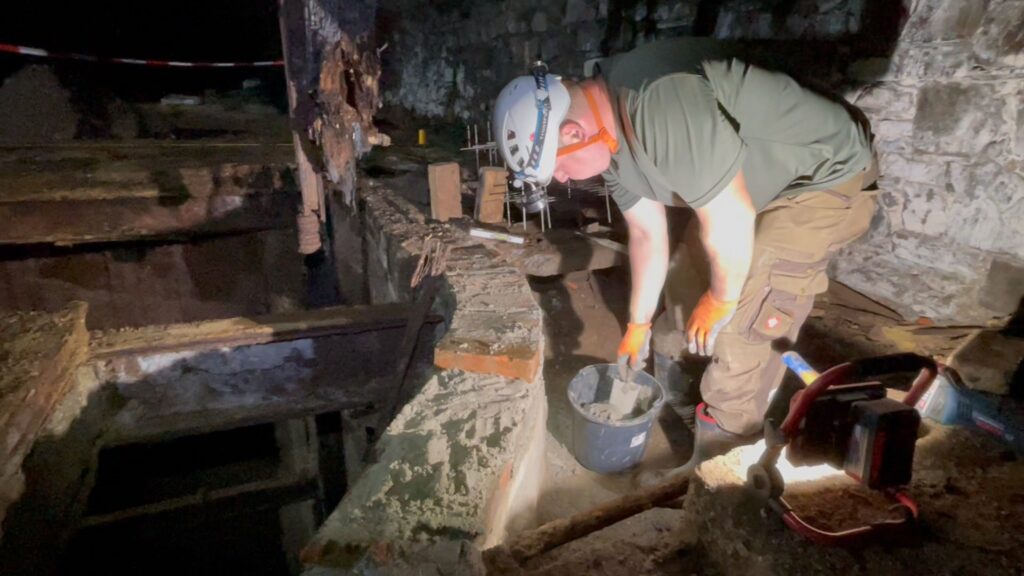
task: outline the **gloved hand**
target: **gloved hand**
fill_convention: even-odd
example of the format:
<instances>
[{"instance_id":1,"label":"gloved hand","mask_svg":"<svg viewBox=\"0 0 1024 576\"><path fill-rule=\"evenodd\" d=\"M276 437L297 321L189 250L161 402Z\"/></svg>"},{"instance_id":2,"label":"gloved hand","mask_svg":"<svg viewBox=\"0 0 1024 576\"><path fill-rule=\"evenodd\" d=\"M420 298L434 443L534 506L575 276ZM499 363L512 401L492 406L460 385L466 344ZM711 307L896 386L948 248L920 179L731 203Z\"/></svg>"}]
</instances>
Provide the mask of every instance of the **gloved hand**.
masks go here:
<instances>
[{"instance_id":1,"label":"gloved hand","mask_svg":"<svg viewBox=\"0 0 1024 576\"><path fill-rule=\"evenodd\" d=\"M619 344L617 352L617 361L620 377L624 380L630 380L628 370L638 371L643 369L649 354L651 337L651 323L634 323L630 322L626 332Z\"/></svg>"},{"instance_id":2,"label":"gloved hand","mask_svg":"<svg viewBox=\"0 0 1024 576\"><path fill-rule=\"evenodd\" d=\"M708 290L700 299L687 323L687 331L688 349L691 354L698 354L704 356L709 356L713 353L715 341L719 333L732 318L735 313L738 301L721 301L716 298Z\"/></svg>"}]
</instances>

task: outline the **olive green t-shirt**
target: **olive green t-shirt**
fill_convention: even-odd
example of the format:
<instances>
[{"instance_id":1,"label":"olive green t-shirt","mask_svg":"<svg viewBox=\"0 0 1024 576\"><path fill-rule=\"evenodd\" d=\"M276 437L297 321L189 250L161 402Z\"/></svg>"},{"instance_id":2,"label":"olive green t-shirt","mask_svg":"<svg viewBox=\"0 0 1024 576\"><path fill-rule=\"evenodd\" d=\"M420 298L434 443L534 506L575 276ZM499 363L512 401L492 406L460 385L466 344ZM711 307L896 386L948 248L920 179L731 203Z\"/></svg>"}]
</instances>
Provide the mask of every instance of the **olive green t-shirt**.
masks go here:
<instances>
[{"instance_id":1,"label":"olive green t-shirt","mask_svg":"<svg viewBox=\"0 0 1024 576\"><path fill-rule=\"evenodd\" d=\"M758 68L731 57L740 48L704 39L682 39L647 45L637 50L601 61L598 68L616 108L620 147L604 177L619 207L625 212L643 196L669 205L704 206L722 191L741 168L755 209L761 209L778 196L821 188L844 181L866 167L872 156L867 132L840 104L804 88L787 75Z\"/></svg>"}]
</instances>

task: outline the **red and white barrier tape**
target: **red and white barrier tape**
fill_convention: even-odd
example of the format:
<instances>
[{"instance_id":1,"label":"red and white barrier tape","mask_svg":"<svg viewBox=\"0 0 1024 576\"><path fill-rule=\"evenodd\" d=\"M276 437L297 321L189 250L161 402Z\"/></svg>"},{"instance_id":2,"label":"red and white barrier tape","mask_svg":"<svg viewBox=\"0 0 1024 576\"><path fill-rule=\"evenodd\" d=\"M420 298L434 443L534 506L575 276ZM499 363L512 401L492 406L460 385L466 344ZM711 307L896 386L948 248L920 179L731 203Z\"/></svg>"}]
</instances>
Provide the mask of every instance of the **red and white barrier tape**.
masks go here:
<instances>
[{"instance_id":1,"label":"red and white barrier tape","mask_svg":"<svg viewBox=\"0 0 1024 576\"><path fill-rule=\"evenodd\" d=\"M53 52L36 48L0 43L0 52L11 53L39 57L77 60L95 62L102 62L139 65L155 67L195 67L216 68L239 67L276 67L283 66L283 60L260 61L250 62L191 62L122 58L107 58L82 54Z\"/></svg>"}]
</instances>

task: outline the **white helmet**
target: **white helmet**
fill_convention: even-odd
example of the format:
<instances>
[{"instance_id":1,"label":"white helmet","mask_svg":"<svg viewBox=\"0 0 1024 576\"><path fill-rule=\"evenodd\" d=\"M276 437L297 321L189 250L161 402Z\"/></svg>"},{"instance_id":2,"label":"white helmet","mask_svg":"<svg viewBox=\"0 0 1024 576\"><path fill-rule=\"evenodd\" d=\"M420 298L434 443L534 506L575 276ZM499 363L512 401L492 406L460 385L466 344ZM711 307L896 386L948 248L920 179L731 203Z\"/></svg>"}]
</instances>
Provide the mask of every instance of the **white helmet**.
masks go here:
<instances>
[{"instance_id":1,"label":"white helmet","mask_svg":"<svg viewBox=\"0 0 1024 576\"><path fill-rule=\"evenodd\" d=\"M499 94L494 105L493 126L495 131L493 137L508 166L517 180L546 186L551 180L555 168L559 128L567 113L570 105L570 95L559 76L548 74L546 65L539 61L534 67L532 75L519 77L511 81Z\"/></svg>"}]
</instances>

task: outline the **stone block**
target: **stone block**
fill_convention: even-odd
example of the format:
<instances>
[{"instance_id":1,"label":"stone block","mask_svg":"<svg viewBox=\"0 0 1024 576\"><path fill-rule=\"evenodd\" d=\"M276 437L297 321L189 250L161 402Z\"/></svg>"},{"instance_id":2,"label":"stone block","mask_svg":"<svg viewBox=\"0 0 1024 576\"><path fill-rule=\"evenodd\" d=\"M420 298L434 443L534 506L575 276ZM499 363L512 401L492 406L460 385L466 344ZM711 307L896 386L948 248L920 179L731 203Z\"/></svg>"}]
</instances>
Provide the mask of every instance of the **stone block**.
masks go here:
<instances>
[{"instance_id":1,"label":"stone block","mask_svg":"<svg viewBox=\"0 0 1024 576\"><path fill-rule=\"evenodd\" d=\"M944 188L949 181L948 172L948 161L940 157L921 155L890 154L882 154L879 160L881 172L888 177L898 178L902 181L933 185Z\"/></svg>"},{"instance_id":2,"label":"stone block","mask_svg":"<svg viewBox=\"0 0 1024 576\"><path fill-rule=\"evenodd\" d=\"M979 154L991 143L1000 139L1008 140L1009 136L1002 118L1004 102L995 95L991 85L950 82L937 82L923 86L919 94L914 122L913 144L916 148L931 152L974 156Z\"/></svg>"},{"instance_id":3,"label":"stone block","mask_svg":"<svg viewBox=\"0 0 1024 576\"><path fill-rule=\"evenodd\" d=\"M946 233L948 225L949 199L945 190L940 186L924 184L904 183L901 189L905 196L901 214L901 222L903 228L910 231L933 236L937 236Z\"/></svg>"},{"instance_id":4,"label":"stone block","mask_svg":"<svg viewBox=\"0 0 1024 576\"><path fill-rule=\"evenodd\" d=\"M696 16L696 5L689 2L673 2L670 4L664 4L660 6L654 16L657 21L657 29L663 29L687 27L693 26L693 21Z\"/></svg>"},{"instance_id":5,"label":"stone block","mask_svg":"<svg viewBox=\"0 0 1024 576\"><path fill-rule=\"evenodd\" d=\"M530 27L533 32L538 33L545 32L548 28L547 16L543 11L538 11L533 16Z\"/></svg>"},{"instance_id":6,"label":"stone block","mask_svg":"<svg viewBox=\"0 0 1024 576\"><path fill-rule=\"evenodd\" d=\"M863 110L871 117L899 120L909 120L913 119L916 109L917 90L892 83L880 83L868 87L858 94L852 103Z\"/></svg>"},{"instance_id":7,"label":"stone block","mask_svg":"<svg viewBox=\"0 0 1024 576\"><path fill-rule=\"evenodd\" d=\"M951 41L932 44L902 44L897 46L892 65L897 79L907 81L918 79L931 79L940 80L967 75L976 62L970 43L966 41Z\"/></svg>"},{"instance_id":8,"label":"stone block","mask_svg":"<svg viewBox=\"0 0 1024 576\"><path fill-rule=\"evenodd\" d=\"M1010 383L1024 359L1024 339L1012 337L993 330L982 330L975 333L950 354L947 364L958 372L966 385L972 389L999 395L1008 395L1010 391Z\"/></svg>"},{"instance_id":9,"label":"stone block","mask_svg":"<svg viewBox=\"0 0 1024 576\"><path fill-rule=\"evenodd\" d=\"M974 167L958 168L956 177L951 179L955 188L960 185L950 210L950 236L966 246L987 250L1017 254L1024 253L1024 204L1021 200L1024 195L1024 176L998 165L989 163ZM959 175L962 169L967 171L967 177Z\"/></svg>"},{"instance_id":10,"label":"stone block","mask_svg":"<svg viewBox=\"0 0 1024 576\"><path fill-rule=\"evenodd\" d=\"M981 28L974 37L974 51L980 61L988 64L996 62L1017 66L1024 65L1024 0L1004 0L991 7L981 24ZM974 3L965 2L969 5Z\"/></svg>"},{"instance_id":11,"label":"stone block","mask_svg":"<svg viewBox=\"0 0 1024 576\"><path fill-rule=\"evenodd\" d=\"M585 53L589 56L595 56L599 55L601 43L604 37L604 30L595 22L590 21L579 24L576 28L576 49L581 52Z\"/></svg>"},{"instance_id":12,"label":"stone block","mask_svg":"<svg viewBox=\"0 0 1024 576\"><path fill-rule=\"evenodd\" d=\"M971 38L980 27L990 0L963 1L959 0L926 0L919 3L905 26L900 42L932 42L965 39Z\"/></svg>"},{"instance_id":13,"label":"stone block","mask_svg":"<svg viewBox=\"0 0 1024 576\"><path fill-rule=\"evenodd\" d=\"M597 6L589 0L568 0L566 3L565 15L563 21L564 24L592 21L597 17Z\"/></svg>"},{"instance_id":14,"label":"stone block","mask_svg":"<svg viewBox=\"0 0 1024 576\"><path fill-rule=\"evenodd\" d=\"M1020 107L1017 112L1016 131L1014 149L1014 154L1019 157L1024 157L1024 107ZM1024 98L1024 92L1018 96L1018 99Z\"/></svg>"},{"instance_id":15,"label":"stone block","mask_svg":"<svg viewBox=\"0 0 1024 576\"><path fill-rule=\"evenodd\" d=\"M904 120L895 120L877 119L868 114L871 121L872 131L876 137L875 146L880 152L909 152L912 148L912 139L914 132L914 125L912 121Z\"/></svg>"},{"instance_id":16,"label":"stone block","mask_svg":"<svg viewBox=\"0 0 1024 576\"><path fill-rule=\"evenodd\" d=\"M1024 263L1018 260L1012 260L1004 258L995 258L992 262L979 295L979 303L997 314L1003 315L1012 314L1018 311L1024 298Z\"/></svg>"}]
</instances>

